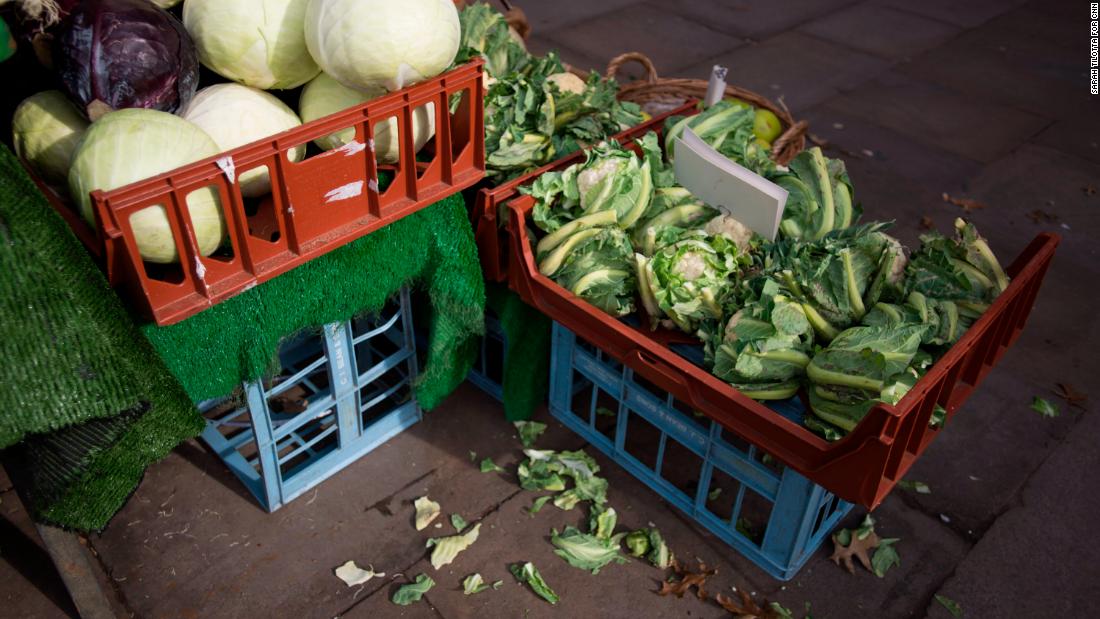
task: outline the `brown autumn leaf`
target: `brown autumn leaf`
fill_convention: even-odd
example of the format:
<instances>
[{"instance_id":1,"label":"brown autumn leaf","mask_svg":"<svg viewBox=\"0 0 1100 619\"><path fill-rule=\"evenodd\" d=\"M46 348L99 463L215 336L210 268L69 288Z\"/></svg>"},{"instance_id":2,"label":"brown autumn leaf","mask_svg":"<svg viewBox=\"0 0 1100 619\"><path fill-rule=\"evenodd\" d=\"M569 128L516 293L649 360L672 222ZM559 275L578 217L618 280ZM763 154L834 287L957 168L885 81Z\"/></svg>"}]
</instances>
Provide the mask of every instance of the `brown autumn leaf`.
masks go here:
<instances>
[{"instance_id":1,"label":"brown autumn leaf","mask_svg":"<svg viewBox=\"0 0 1100 619\"><path fill-rule=\"evenodd\" d=\"M969 213L975 210L985 209L987 205L977 200L966 198L955 198L944 192L942 196L943 201L963 208L965 212Z\"/></svg>"},{"instance_id":2,"label":"brown autumn leaf","mask_svg":"<svg viewBox=\"0 0 1100 619\"><path fill-rule=\"evenodd\" d=\"M715 601L726 610L733 614L736 619L779 619L780 617L776 610L766 603L762 608L752 597L741 588L737 592L740 599L736 600L721 593L715 596Z\"/></svg>"},{"instance_id":3,"label":"brown autumn leaf","mask_svg":"<svg viewBox=\"0 0 1100 619\"><path fill-rule=\"evenodd\" d=\"M666 596L671 594L681 598L695 586L698 599L706 600L705 585L707 578L717 573L717 568L709 568L703 563L699 564L698 571L694 572L683 567L679 562L674 560L672 568L676 576L680 577L680 581L662 581L658 595Z\"/></svg>"},{"instance_id":4,"label":"brown autumn leaf","mask_svg":"<svg viewBox=\"0 0 1100 619\"><path fill-rule=\"evenodd\" d=\"M931 217L927 216L922 216L920 221L920 225L921 229L926 230L932 230L935 226L934 222Z\"/></svg>"},{"instance_id":5,"label":"brown autumn leaf","mask_svg":"<svg viewBox=\"0 0 1100 619\"><path fill-rule=\"evenodd\" d=\"M295 414L303 412L308 408L308 404L307 394L304 388L299 385L294 385L277 395L269 398L269 406L272 411L290 414Z\"/></svg>"},{"instance_id":6,"label":"brown autumn leaf","mask_svg":"<svg viewBox=\"0 0 1100 619\"><path fill-rule=\"evenodd\" d=\"M839 566L843 562L844 567L851 573L855 572L852 556L856 557L866 569L873 571L868 551L877 548L879 544L879 538L875 532L871 531L862 539L853 531L849 545L845 546L840 542L837 534L833 534L834 551L830 558Z\"/></svg>"},{"instance_id":7,"label":"brown autumn leaf","mask_svg":"<svg viewBox=\"0 0 1100 619\"><path fill-rule=\"evenodd\" d=\"M1056 383L1057 389L1055 392L1056 396L1064 400L1070 406L1075 406L1084 410L1088 398L1087 394L1078 391L1071 385L1067 383Z\"/></svg>"},{"instance_id":8,"label":"brown autumn leaf","mask_svg":"<svg viewBox=\"0 0 1100 619\"><path fill-rule=\"evenodd\" d=\"M1057 215L1038 209L1036 209L1026 214L1027 217L1037 224L1046 222L1047 223L1055 222L1059 219Z\"/></svg>"}]
</instances>

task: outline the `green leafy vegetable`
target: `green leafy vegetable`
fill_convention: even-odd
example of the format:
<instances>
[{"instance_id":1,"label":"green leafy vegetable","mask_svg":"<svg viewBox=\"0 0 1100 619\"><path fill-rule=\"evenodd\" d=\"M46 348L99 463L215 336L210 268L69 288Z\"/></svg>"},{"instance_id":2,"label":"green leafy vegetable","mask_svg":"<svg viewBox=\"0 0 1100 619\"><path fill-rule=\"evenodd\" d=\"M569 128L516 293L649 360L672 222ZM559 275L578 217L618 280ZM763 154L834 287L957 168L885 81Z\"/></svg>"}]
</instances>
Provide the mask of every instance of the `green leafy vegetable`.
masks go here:
<instances>
[{"instance_id":1,"label":"green leafy vegetable","mask_svg":"<svg viewBox=\"0 0 1100 619\"><path fill-rule=\"evenodd\" d=\"M459 514L455 513L450 516L451 523L457 532L460 532L466 528L468 524L466 520Z\"/></svg>"},{"instance_id":2,"label":"green leafy vegetable","mask_svg":"<svg viewBox=\"0 0 1100 619\"><path fill-rule=\"evenodd\" d=\"M1008 279L985 239L981 237L975 227L960 218L955 221L955 238L949 238L934 232L921 236L921 248L911 256L906 272L906 290L920 293L929 298L954 301L963 316L973 319L977 318L999 294L1007 288Z\"/></svg>"},{"instance_id":3,"label":"green leafy vegetable","mask_svg":"<svg viewBox=\"0 0 1100 619\"><path fill-rule=\"evenodd\" d=\"M854 327L838 335L827 348L816 354L807 368L807 374L813 385L809 391L811 408L814 414L826 422L846 431L851 431L877 402L896 404L916 382L919 375L910 365L917 356L919 344L925 329L924 325L898 327Z\"/></svg>"},{"instance_id":4,"label":"green leafy vegetable","mask_svg":"<svg viewBox=\"0 0 1100 619\"><path fill-rule=\"evenodd\" d=\"M810 362L814 337L812 328L801 305L782 293L780 285L770 278L764 278L761 292L758 297L733 314L721 333L703 334L707 341L707 356L711 361L711 370L714 375L728 382L749 397L762 400L790 399L797 391L806 368Z\"/></svg>"},{"instance_id":5,"label":"green leafy vegetable","mask_svg":"<svg viewBox=\"0 0 1100 619\"><path fill-rule=\"evenodd\" d=\"M547 495L545 496L541 496L536 498L531 506L528 510L529 514L533 516L537 513L544 507L547 502L551 501L554 497L551 495Z\"/></svg>"},{"instance_id":6,"label":"green leafy vegetable","mask_svg":"<svg viewBox=\"0 0 1100 619\"><path fill-rule=\"evenodd\" d=\"M547 601L551 604L556 604L560 598L546 583L537 569L530 561L524 564L514 564L510 566L510 570L514 577L520 582L526 583L535 593Z\"/></svg>"},{"instance_id":7,"label":"green leafy vegetable","mask_svg":"<svg viewBox=\"0 0 1100 619\"><path fill-rule=\"evenodd\" d=\"M484 582L480 573L475 573L466 577L463 581L463 589L464 595L472 595L491 589L498 589L503 585L503 581L497 581L490 585Z\"/></svg>"},{"instance_id":8,"label":"green leafy vegetable","mask_svg":"<svg viewBox=\"0 0 1100 619\"><path fill-rule=\"evenodd\" d=\"M669 118L666 124L665 149L670 160L674 159L677 140L681 138L686 128L690 128L695 134L728 158L758 174L767 174L775 169L775 165L770 158L770 146L758 142L754 130L755 112L751 106L746 106L730 101L720 101L694 116Z\"/></svg>"},{"instance_id":9,"label":"green leafy vegetable","mask_svg":"<svg viewBox=\"0 0 1100 619\"><path fill-rule=\"evenodd\" d=\"M625 563L626 559L619 554L619 546L622 538L625 534L614 535L608 538L602 538L592 534L584 533L569 525L560 535L555 528L551 535L551 542L557 549L555 553L571 565L581 569L589 570L594 574L611 562Z\"/></svg>"},{"instance_id":10,"label":"green leafy vegetable","mask_svg":"<svg viewBox=\"0 0 1100 619\"><path fill-rule=\"evenodd\" d=\"M904 489L913 491L919 494L932 494L930 487L926 483L918 481L901 480L896 484L900 487Z\"/></svg>"},{"instance_id":11,"label":"green leafy vegetable","mask_svg":"<svg viewBox=\"0 0 1100 619\"><path fill-rule=\"evenodd\" d=\"M940 594L935 594L934 597L936 601L940 604L954 617L962 617L962 609L960 605L952 599Z\"/></svg>"},{"instance_id":12,"label":"green leafy vegetable","mask_svg":"<svg viewBox=\"0 0 1100 619\"><path fill-rule=\"evenodd\" d=\"M647 530L641 529L629 533L624 540L630 554L635 557L641 557L649 552L649 536Z\"/></svg>"},{"instance_id":13,"label":"green leafy vegetable","mask_svg":"<svg viewBox=\"0 0 1100 619\"><path fill-rule=\"evenodd\" d=\"M896 538L884 538L879 540L879 544L874 553L871 560L873 574L883 579L884 575L891 567L900 566L901 561L899 555L893 545L900 539Z\"/></svg>"},{"instance_id":14,"label":"green leafy vegetable","mask_svg":"<svg viewBox=\"0 0 1100 619\"><path fill-rule=\"evenodd\" d=\"M602 510L594 507L590 513L589 528L596 538L603 540L607 540L611 539L617 524L617 513L614 508L608 507Z\"/></svg>"},{"instance_id":15,"label":"green leafy vegetable","mask_svg":"<svg viewBox=\"0 0 1100 619\"><path fill-rule=\"evenodd\" d=\"M702 233L691 235L661 249L650 258L635 253L635 263L640 293L653 328L661 321L693 335L705 320L719 320L724 316L721 301L736 284L742 269L751 263L751 257L740 250L736 244L724 235L709 236Z\"/></svg>"},{"instance_id":16,"label":"green leafy vegetable","mask_svg":"<svg viewBox=\"0 0 1100 619\"><path fill-rule=\"evenodd\" d=\"M819 147L813 147L800 153L790 162L788 171L774 173L768 177L789 192L780 231L784 237L794 239L819 240L832 231L849 227L859 218L860 208L853 204L853 190L843 162L839 160L826 158Z\"/></svg>"},{"instance_id":17,"label":"green leafy vegetable","mask_svg":"<svg viewBox=\"0 0 1100 619\"><path fill-rule=\"evenodd\" d=\"M674 557L657 528L650 527L637 530L632 532L625 538L628 549L633 556L640 557L644 554L646 559L657 568L666 569L672 565Z\"/></svg>"},{"instance_id":18,"label":"green leafy vegetable","mask_svg":"<svg viewBox=\"0 0 1100 619\"><path fill-rule=\"evenodd\" d=\"M417 576L414 583L407 584L400 587L392 596L392 602L397 605L406 606L421 600L424 594L428 592L435 584L434 580L422 573Z\"/></svg>"},{"instance_id":19,"label":"green leafy vegetable","mask_svg":"<svg viewBox=\"0 0 1100 619\"><path fill-rule=\"evenodd\" d=\"M481 523L477 523L468 531L464 534L440 538L433 538L428 540L426 546L430 548L435 547L430 558L432 566L436 569L449 564L454 561L458 554L474 543L478 537Z\"/></svg>"},{"instance_id":20,"label":"green leafy vegetable","mask_svg":"<svg viewBox=\"0 0 1100 619\"><path fill-rule=\"evenodd\" d=\"M1058 407L1046 399L1036 396L1031 404L1030 408L1044 417L1051 418L1055 417L1059 415L1059 411Z\"/></svg>"},{"instance_id":21,"label":"green leafy vegetable","mask_svg":"<svg viewBox=\"0 0 1100 619\"><path fill-rule=\"evenodd\" d=\"M431 500L426 496L418 498L414 501L415 515L415 527L417 531L423 530L436 518L440 515L440 504Z\"/></svg>"},{"instance_id":22,"label":"green leafy vegetable","mask_svg":"<svg viewBox=\"0 0 1100 619\"><path fill-rule=\"evenodd\" d=\"M505 472L505 469L495 464L492 459L487 457L481 461L480 466L480 470L482 473L499 472Z\"/></svg>"},{"instance_id":23,"label":"green leafy vegetable","mask_svg":"<svg viewBox=\"0 0 1100 619\"><path fill-rule=\"evenodd\" d=\"M517 421L514 424L517 429L519 436L524 448L531 448L540 435L548 428L546 424L534 421Z\"/></svg>"}]
</instances>

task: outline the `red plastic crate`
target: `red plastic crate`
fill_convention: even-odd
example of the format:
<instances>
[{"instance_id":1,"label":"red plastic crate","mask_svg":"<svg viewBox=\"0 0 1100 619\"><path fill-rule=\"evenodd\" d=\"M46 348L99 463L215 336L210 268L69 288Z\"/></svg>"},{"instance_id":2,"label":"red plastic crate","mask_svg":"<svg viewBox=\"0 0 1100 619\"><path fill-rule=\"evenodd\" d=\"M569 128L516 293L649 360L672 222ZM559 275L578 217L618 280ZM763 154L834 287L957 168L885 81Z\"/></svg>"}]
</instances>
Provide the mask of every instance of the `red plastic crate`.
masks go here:
<instances>
[{"instance_id":1,"label":"red plastic crate","mask_svg":"<svg viewBox=\"0 0 1100 619\"><path fill-rule=\"evenodd\" d=\"M474 206L470 211L484 276L487 281L502 283L507 279L506 268L508 263L507 240L508 234L500 219L500 206L517 195L520 187L529 184L545 172L563 168L583 160L585 155L583 149L499 186L480 189L475 198ZM680 107L615 135L611 138L624 143L642 136L652 130L660 130L667 118L674 115L690 116L698 113L697 101L689 101Z\"/></svg>"},{"instance_id":2,"label":"red plastic crate","mask_svg":"<svg viewBox=\"0 0 1100 619\"><path fill-rule=\"evenodd\" d=\"M539 273L527 233L528 218L536 201L528 195L508 201L509 285L523 300L626 365L651 382L845 500L873 509L882 501L941 430L928 424L937 403L947 410L947 422L1017 338L1023 328L1060 239L1056 234L1039 234L1006 270L1012 278L1009 287L897 405L878 404L844 440L829 442L744 395L726 383L670 350L665 343L679 339L677 332L640 330L612 318Z\"/></svg>"},{"instance_id":3,"label":"red plastic crate","mask_svg":"<svg viewBox=\"0 0 1100 619\"><path fill-rule=\"evenodd\" d=\"M110 192L92 192L95 226L90 225L56 193L38 180L39 186L92 254L100 260L110 282L137 310L160 325L175 323L481 181L485 174L483 61L478 59L427 81L288 131ZM216 188L225 215L231 255L200 256L185 205L189 192L209 187ZM177 266L151 268L140 257L129 221L131 215L151 205L164 205L181 260ZM249 214L237 184L229 179L266 165L271 178L272 193ZM377 165L373 153L374 126L396 117L401 147L400 162L391 166ZM356 128L356 142L292 163L287 154L296 147L349 127ZM428 148L417 154L413 148L412 117L414 110L429 103L436 105L436 133ZM379 169L389 171L393 179L384 191L379 191ZM450 114L451 96L461 94L461 104Z\"/></svg>"}]
</instances>

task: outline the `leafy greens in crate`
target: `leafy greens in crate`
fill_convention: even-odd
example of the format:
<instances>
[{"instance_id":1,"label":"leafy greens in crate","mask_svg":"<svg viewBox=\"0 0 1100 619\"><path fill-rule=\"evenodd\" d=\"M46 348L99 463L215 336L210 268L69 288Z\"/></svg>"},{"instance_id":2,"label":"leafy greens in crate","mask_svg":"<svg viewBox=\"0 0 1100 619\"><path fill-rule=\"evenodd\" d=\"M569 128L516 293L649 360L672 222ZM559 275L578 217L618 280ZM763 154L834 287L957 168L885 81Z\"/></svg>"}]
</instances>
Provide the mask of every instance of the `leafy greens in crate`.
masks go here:
<instances>
[{"instance_id":1,"label":"leafy greens in crate","mask_svg":"<svg viewBox=\"0 0 1100 619\"><path fill-rule=\"evenodd\" d=\"M617 101L618 84L593 72L586 81L567 71L555 52L540 58L528 53L519 37L515 35L499 12L484 3L469 5L460 15L463 35L457 63L481 55L486 61L487 82L486 111L486 146L488 177L495 182L503 182L526 173L582 147L596 142L642 122L642 112L636 104Z\"/></svg>"},{"instance_id":2,"label":"leafy greens in crate","mask_svg":"<svg viewBox=\"0 0 1100 619\"><path fill-rule=\"evenodd\" d=\"M690 126L722 153L785 186L791 194L777 240L772 244L676 185L670 165L657 137L653 132L636 141L632 150L610 141L591 149L585 162L542 175L526 192L536 199L532 220L544 234L534 247L540 272L607 313L620 318L642 309L654 330L661 326L694 335L704 344L704 365L715 375L756 400L783 400L805 391L813 414L804 416L807 428L834 440L854 428L876 402L895 404L1007 286L1007 276L974 226L958 219L954 239L938 234L922 235L920 248L909 257L899 241L887 233L890 223L857 224L860 212L842 161L827 159L817 147L799 154L787 169L759 160L752 136L751 111L723 102L696 116L670 121L670 136Z\"/></svg>"}]
</instances>

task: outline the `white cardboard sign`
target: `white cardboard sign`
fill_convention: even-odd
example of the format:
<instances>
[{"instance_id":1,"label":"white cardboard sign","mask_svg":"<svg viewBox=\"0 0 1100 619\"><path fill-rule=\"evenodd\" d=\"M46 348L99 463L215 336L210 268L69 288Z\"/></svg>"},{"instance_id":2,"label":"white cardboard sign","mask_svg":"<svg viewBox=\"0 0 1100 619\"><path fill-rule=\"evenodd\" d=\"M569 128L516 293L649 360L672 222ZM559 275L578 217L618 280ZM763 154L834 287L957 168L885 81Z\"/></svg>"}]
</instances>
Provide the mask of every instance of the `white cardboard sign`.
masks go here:
<instances>
[{"instance_id":1,"label":"white cardboard sign","mask_svg":"<svg viewBox=\"0 0 1100 619\"><path fill-rule=\"evenodd\" d=\"M770 241L774 241L784 212L788 191L727 158L709 145L689 129L685 129L682 136L677 142L674 169L677 182L705 203L717 208L736 219Z\"/></svg>"}]
</instances>

